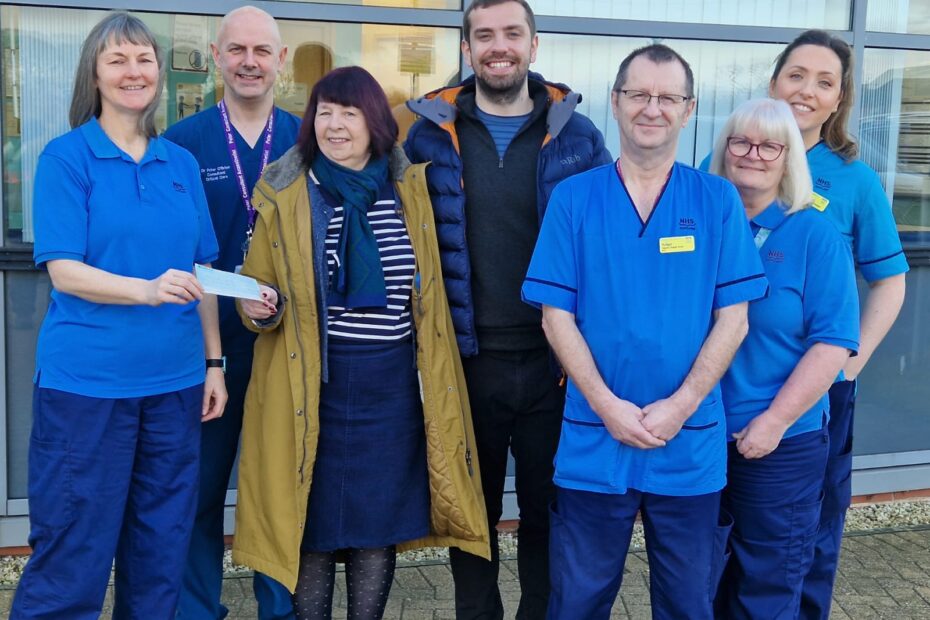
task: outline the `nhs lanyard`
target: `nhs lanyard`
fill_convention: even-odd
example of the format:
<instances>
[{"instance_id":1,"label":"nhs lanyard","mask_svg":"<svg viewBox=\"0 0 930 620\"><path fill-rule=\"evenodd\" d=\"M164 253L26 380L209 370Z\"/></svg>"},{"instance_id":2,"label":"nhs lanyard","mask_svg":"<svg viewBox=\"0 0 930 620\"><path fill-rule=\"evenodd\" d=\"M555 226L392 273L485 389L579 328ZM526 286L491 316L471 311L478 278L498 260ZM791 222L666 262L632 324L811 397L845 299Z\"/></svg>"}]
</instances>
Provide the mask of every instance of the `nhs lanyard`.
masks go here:
<instances>
[{"instance_id":1,"label":"nhs lanyard","mask_svg":"<svg viewBox=\"0 0 930 620\"><path fill-rule=\"evenodd\" d=\"M226 142L242 201L248 215L247 241L251 238L256 216L256 210L252 207L240 158L235 144L235 140L225 101L221 100L218 105L222 121ZM270 161L273 135L274 111L273 108L265 127L262 140L262 154L259 175Z\"/></svg>"},{"instance_id":2,"label":"nhs lanyard","mask_svg":"<svg viewBox=\"0 0 930 620\"><path fill-rule=\"evenodd\" d=\"M772 231L771 229L763 227L759 227L759 229L754 236L755 245L757 249L761 249L765 242L768 238Z\"/></svg>"}]
</instances>

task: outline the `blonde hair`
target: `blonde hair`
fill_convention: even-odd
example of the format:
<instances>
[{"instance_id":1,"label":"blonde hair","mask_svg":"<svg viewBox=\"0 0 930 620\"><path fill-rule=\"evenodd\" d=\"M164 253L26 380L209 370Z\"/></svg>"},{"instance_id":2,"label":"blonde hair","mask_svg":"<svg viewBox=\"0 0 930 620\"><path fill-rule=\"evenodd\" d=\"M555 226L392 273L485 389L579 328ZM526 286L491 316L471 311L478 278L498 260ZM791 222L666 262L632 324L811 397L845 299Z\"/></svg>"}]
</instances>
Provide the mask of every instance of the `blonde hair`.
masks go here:
<instances>
[{"instance_id":1,"label":"blonde hair","mask_svg":"<svg viewBox=\"0 0 930 620\"><path fill-rule=\"evenodd\" d=\"M722 177L727 178L724 164L728 138L736 134L740 134L748 130L756 130L768 139L779 141L786 145L785 154L785 169L778 188L778 199L788 207L787 213L793 213L809 206L811 201L813 189L802 136L789 106L784 101L767 98L749 100L737 107L728 118L715 143L710 164L710 172Z\"/></svg>"}]
</instances>

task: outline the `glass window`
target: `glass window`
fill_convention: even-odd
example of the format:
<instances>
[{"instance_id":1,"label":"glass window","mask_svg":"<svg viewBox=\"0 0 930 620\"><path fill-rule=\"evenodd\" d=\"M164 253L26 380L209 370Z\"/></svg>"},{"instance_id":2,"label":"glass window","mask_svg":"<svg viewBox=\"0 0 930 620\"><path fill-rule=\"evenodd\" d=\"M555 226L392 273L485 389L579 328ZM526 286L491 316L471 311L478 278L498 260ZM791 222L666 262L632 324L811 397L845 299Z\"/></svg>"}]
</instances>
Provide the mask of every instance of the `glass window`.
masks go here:
<instances>
[{"instance_id":1,"label":"glass window","mask_svg":"<svg viewBox=\"0 0 930 620\"><path fill-rule=\"evenodd\" d=\"M737 105L750 98L766 96L773 60L783 46L770 44L667 40L662 42L671 46L689 62L694 73L697 104L695 115L681 134L677 159L689 164L697 164L710 152L714 138L730 113ZM614 156L619 155L619 133L610 108L610 93L619 63L632 50L657 40L651 39L541 34L537 60L532 68L551 80L568 82L572 89L584 95L578 111L589 117L604 134L607 146Z\"/></svg>"},{"instance_id":2,"label":"glass window","mask_svg":"<svg viewBox=\"0 0 930 620\"><path fill-rule=\"evenodd\" d=\"M925 0L869 0L867 8L866 28L871 31L899 33L930 34L930 4Z\"/></svg>"},{"instance_id":3,"label":"glass window","mask_svg":"<svg viewBox=\"0 0 930 620\"><path fill-rule=\"evenodd\" d=\"M722 24L753 26L773 26L803 28L822 28L844 30L850 27L850 0L784 0L780 2L769 0L656 0L652 1L632 0L528 0L537 15L572 16L683 23Z\"/></svg>"},{"instance_id":4,"label":"glass window","mask_svg":"<svg viewBox=\"0 0 930 620\"><path fill-rule=\"evenodd\" d=\"M67 117L75 68L83 38L105 13L98 11L2 6L0 10L3 79L2 83L3 113L2 141L3 155L3 191L6 245L27 244L33 241L31 210L32 194L32 171L46 142L68 130ZM405 100L457 79L459 68L459 29L279 20L282 37L289 50L287 62L276 82L276 101L281 107L301 116L312 86L324 73L337 66L361 65L378 77L399 117L403 136L414 118L404 107ZM215 103L222 95L222 79L213 64L209 49L220 18L209 16L138 13L159 38L166 51L168 74L157 123L160 129Z\"/></svg>"},{"instance_id":5,"label":"glass window","mask_svg":"<svg viewBox=\"0 0 930 620\"><path fill-rule=\"evenodd\" d=\"M930 243L930 52L866 49L864 58L859 135L862 159L878 172L891 202L902 240L906 245Z\"/></svg>"},{"instance_id":6,"label":"glass window","mask_svg":"<svg viewBox=\"0 0 930 620\"><path fill-rule=\"evenodd\" d=\"M457 10L462 8L462 0L276 0L282 2L310 3L308 2L320 3L373 6L407 8L415 8L446 9Z\"/></svg>"},{"instance_id":7,"label":"glass window","mask_svg":"<svg viewBox=\"0 0 930 620\"><path fill-rule=\"evenodd\" d=\"M930 444L930 418L927 414L927 404L930 400L930 335L928 327L928 309L930 305L930 267L916 267L906 274L907 293L903 307L894 326L873 355L860 377L856 403L854 454L863 455L926 450ZM860 279L860 292L864 295L867 285Z\"/></svg>"}]
</instances>

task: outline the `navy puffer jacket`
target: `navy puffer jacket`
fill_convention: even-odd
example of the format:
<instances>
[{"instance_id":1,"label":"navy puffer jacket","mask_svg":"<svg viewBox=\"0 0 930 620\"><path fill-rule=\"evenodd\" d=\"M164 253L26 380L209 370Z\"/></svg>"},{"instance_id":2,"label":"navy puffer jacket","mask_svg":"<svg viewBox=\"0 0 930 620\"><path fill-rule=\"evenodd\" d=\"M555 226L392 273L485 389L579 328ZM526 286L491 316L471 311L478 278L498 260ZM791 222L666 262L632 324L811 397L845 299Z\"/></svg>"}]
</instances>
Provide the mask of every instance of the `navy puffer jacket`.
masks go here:
<instances>
[{"instance_id":1,"label":"navy puffer jacket","mask_svg":"<svg viewBox=\"0 0 930 620\"><path fill-rule=\"evenodd\" d=\"M432 162L426 172L438 237L443 275L461 356L474 356L478 351L471 286L469 253L466 241L465 198L462 177L463 166L455 125L459 110L456 104L457 98L463 91L474 90L474 78L470 77L458 86L439 89L407 103L408 108L421 117L410 129L404 147L408 157L413 163ZM563 85L544 81L538 74L530 73L528 78L545 86L548 91L547 134L541 146L537 174L538 219L541 224L551 191L563 179L611 161L612 157L605 147L602 135L589 119L574 111L582 96Z\"/></svg>"}]
</instances>

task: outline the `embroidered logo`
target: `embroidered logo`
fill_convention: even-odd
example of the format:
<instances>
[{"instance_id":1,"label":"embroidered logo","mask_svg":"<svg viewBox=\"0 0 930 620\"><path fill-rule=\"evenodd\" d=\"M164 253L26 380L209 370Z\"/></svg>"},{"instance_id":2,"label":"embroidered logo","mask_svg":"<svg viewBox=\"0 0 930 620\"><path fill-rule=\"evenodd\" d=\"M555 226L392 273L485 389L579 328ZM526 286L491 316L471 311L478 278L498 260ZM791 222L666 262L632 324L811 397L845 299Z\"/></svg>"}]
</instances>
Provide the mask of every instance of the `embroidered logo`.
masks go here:
<instances>
[{"instance_id":1,"label":"embroidered logo","mask_svg":"<svg viewBox=\"0 0 930 620\"><path fill-rule=\"evenodd\" d=\"M831 187L831 182L828 180L821 177L817 177L815 181L815 188L821 190L829 190Z\"/></svg>"},{"instance_id":2,"label":"embroidered logo","mask_svg":"<svg viewBox=\"0 0 930 620\"><path fill-rule=\"evenodd\" d=\"M679 228L685 230L696 230L696 225L695 220L692 218L681 217L683 218L679 218Z\"/></svg>"},{"instance_id":3,"label":"embroidered logo","mask_svg":"<svg viewBox=\"0 0 930 620\"><path fill-rule=\"evenodd\" d=\"M777 250L769 250L765 259L769 262L778 263L782 263L784 260L784 255L783 251Z\"/></svg>"},{"instance_id":4,"label":"embroidered logo","mask_svg":"<svg viewBox=\"0 0 930 620\"><path fill-rule=\"evenodd\" d=\"M568 166L577 163L581 161L581 155L573 154L560 160L560 163L564 166Z\"/></svg>"},{"instance_id":5,"label":"embroidered logo","mask_svg":"<svg viewBox=\"0 0 930 620\"><path fill-rule=\"evenodd\" d=\"M176 182L172 182L173 188L176 191L180 193L186 193L186 188L180 183Z\"/></svg>"}]
</instances>

